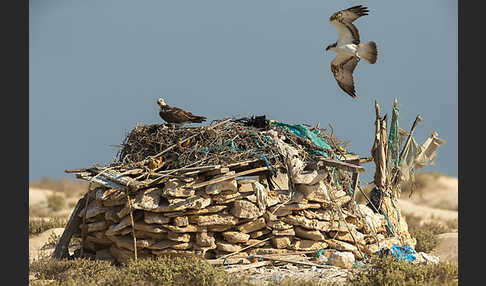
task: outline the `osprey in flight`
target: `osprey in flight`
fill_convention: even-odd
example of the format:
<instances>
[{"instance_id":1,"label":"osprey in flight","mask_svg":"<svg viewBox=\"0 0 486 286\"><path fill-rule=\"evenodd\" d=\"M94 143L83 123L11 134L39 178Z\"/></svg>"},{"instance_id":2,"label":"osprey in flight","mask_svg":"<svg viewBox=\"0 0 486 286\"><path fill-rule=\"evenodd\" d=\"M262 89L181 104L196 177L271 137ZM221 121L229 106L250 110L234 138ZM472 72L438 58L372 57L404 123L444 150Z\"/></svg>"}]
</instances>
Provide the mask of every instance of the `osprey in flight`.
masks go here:
<instances>
[{"instance_id":1,"label":"osprey in flight","mask_svg":"<svg viewBox=\"0 0 486 286\"><path fill-rule=\"evenodd\" d=\"M359 5L335 13L330 17L330 21L338 30L338 41L326 47L326 51L329 50L336 52L338 54L335 59L331 62L331 70L339 86L348 94L352 97L356 97L353 76L353 72L361 58L366 60L369 64L374 64L377 59L377 52L376 43L371 41L361 44L358 29L351 23L362 16L368 15L369 8Z\"/></svg>"},{"instance_id":2,"label":"osprey in flight","mask_svg":"<svg viewBox=\"0 0 486 286\"><path fill-rule=\"evenodd\" d=\"M206 120L206 117L201 116L197 116L187 111L181 109L177 107L172 107L166 104L162 98L158 98L157 102L159 106L159 114L161 118L170 124L174 124L181 127L185 123L200 123Z\"/></svg>"}]
</instances>

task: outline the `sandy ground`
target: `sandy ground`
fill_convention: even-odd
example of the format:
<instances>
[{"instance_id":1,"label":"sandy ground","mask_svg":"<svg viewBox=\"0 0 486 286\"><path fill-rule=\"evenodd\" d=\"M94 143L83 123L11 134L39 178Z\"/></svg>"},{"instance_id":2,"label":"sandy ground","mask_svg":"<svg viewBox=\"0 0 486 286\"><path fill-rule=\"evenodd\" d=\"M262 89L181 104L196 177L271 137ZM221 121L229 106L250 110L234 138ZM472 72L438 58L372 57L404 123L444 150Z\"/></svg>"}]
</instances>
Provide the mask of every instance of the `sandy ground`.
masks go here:
<instances>
[{"instance_id":1,"label":"sandy ground","mask_svg":"<svg viewBox=\"0 0 486 286\"><path fill-rule=\"evenodd\" d=\"M32 262L33 259L44 255L51 255L54 250L55 246L43 247L49 242L49 238L53 235L60 237L65 229L63 228L53 228L55 229L50 229L43 232L30 238L29 239L29 262Z\"/></svg>"},{"instance_id":2,"label":"sandy ground","mask_svg":"<svg viewBox=\"0 0 486 286\"><path fill-rule=\"evenodd\" d=\"M408 193L406 194L402 194L401 199L412 202L418 205L434 208L458 211L458 179L454 177L441 176L435 180L429 181L424 189L418 189L414 192L410 198Z\"/></svg>"},{"instance_id":3,"label":"sandy ground","mask_svg":"<svg viewBox=\"0 0 486 286\"><path fill-rule=\"evenodd\" d=\"M418 216L427 221L432 220L452 220L458 218L458 211L447 210L443 209L435 208L424 205L417 204L413 202L407 200L399 199L399 204L402 214L406 216Z\"/></svg>"}]
</instances>

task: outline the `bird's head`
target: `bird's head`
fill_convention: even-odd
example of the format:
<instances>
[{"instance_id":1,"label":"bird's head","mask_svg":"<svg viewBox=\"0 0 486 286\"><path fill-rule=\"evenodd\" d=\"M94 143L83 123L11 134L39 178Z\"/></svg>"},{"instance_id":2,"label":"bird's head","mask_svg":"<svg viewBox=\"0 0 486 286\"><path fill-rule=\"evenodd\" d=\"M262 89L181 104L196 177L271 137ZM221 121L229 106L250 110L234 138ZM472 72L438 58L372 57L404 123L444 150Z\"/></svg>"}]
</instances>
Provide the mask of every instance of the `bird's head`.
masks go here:
<instances>
[{"instance_id":1,"label":"bird's head","mask_svg":"<svg viewBox=\"0 0 486 286\"><path fill-rule=\"evenodd\" d=\"M161 106L166 106L167 105L163 99L161 98L160 97L157 101L158 105Z\"/></svg>"},{"instance_id":2,"label":"bird's head","mask_svg":"<svg viewBox=\"0 0 486 286\"><path fill-rule=\"evenodd\" d=\"M335 48L337 46L337 42L335 43L334 43L330 45L327 46L325 50L327 51L332 48Z\"/></svg>"}]
</instances>

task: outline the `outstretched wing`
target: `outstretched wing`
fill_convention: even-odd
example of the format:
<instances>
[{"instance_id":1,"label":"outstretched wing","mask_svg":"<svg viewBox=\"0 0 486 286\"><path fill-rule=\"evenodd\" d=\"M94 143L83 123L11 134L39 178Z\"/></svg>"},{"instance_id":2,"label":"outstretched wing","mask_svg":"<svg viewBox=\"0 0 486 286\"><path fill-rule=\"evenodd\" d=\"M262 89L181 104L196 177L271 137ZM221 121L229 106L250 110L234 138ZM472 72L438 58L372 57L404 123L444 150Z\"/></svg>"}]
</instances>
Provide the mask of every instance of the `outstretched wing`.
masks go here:
<instances>
[{"instance_id":1,"label":"outstretched wing","mask_svg":"<svg viewBox=\"0 0 486 286\"><path fill-rule=\"evenodd\" d=\"M351 56L339 55L331 62L331 70L339 86L348 94L352 97L356 97L355 89L354 84L353 73L358 63L358 58Z\"/></svg>"},{"instance_id":2,"label":"outstretched wing","mask_svg":"<svg viewBox=\"0 0 486 286\"><path fill-rule=\"evenodd\" d=\"M362 16L368 15L369 11L367 7L363 7L362 5L358 5L344 10L339 11L333 14L330 18L330 22L337 28L339 36L338 37L338 45L351 43L356 44L360 44L360 38L358 29L351 23Z\"/></svg>"}]
</instances>

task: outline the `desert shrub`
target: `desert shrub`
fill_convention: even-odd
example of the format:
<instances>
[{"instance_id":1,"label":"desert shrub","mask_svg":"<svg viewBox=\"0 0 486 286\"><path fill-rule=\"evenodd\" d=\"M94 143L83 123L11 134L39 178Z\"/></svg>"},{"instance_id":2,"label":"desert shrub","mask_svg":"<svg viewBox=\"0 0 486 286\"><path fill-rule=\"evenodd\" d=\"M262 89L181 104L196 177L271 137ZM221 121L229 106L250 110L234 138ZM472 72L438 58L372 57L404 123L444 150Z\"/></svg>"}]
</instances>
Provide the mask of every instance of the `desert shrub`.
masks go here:
<instances>
[{"instance_id":1,"label":"desert shrub","mask_svg":"<svg viewBox=\"0 0 486 286\"><path fill-rule=\"evenodd\" d=\"M67 219L65 218L51 218L49 219L29 219L29 236L35 235L45 231L46 230L53 228L64 228L67 223Z\"/></svg>"},{"instance_id":2,"label":"desert shrub","mask_svg":"<svg viewBox=\"0 0 486 286\"><path fill-rule=\"evenodd\" d=\"M56 260L49 258L42 258L31 263L30 269L37 279L53 280L50 285L167 285L218 285L229 286L250 285L245 279L234 277L229 278L229 276L225 271L215 268L200 258L196 257L164 257L162 256L155 259L140 259L136 261L133 260L124 265L116 266L106 261L96 261L87 259L61 260Z\"/></svg>"},{"instance_id":3,"label":"desert shrub","mask_svg":"<svg viewBox=\"0 0 486 286\"><path fill-rule=\"evenodd\" d=\"M386 256L382 258L376 256L371 259L371 266L367 270L355 274L350 277L350 281L351 285L361 286L382 285L386 286L391 285L396 286L423 285L427 286L438 285L457 285L458 275L458 266L454 264L445 263L422 265L424 264L414 264L404 261L398 261L392 256Z\"/></svg>"},{"instance_id":4,"label":"desert shrub","mask_svg":"<svg viewBox=\"0 0 486 286\"><path fill-rule=\"evenodd\" d=\"M116 269L115 267L106 261L97 261L86 259L80 259L68 260L64 259L60 260L53 259L49 257L44 257L33 261L30 265L30 271L35 274L36 279L55 280L54 285L92 285L106 282L106 274Z\"/></svg>"},{"instance_id":5,"label":"desert shrub","mask_svg":"<svg viewBox=\"0 0 486 286\"><path fill-rule=\"evenodd\" d=\"M417 242L415 249L418 252L428 252L437 246L438 242L436 235L439 234L444 233L449 231L448 227L442 224L435 222L423 223L422 225L420 222L420 218L412 216L410 216L405 219L407 219L408 229L411 236L416 238Z\"/></svg>"},{"instance_id":6,"label":"desert shrub","mask_svg":"<svg viewBox=\"0 0 486 286\"><path fill-rule=\"evenodd\" d=\"M445 221L445 223L447 227L449 230L449 231L453 230L457 230L458 228L458 219L456 218L457 219L452 219Z\"/></svg>"},{"instance_id":7,"label":"desert shrub","mask_svg":"<svg viewBox=\"0 0 486 286\"><path fill-rule=\"evenodd\" d=\"M54 211L59 211L65 208L67 205L66 201L64 196L59 194L53 194L47 196L47 201L48 207L52 209Z\"/></svg>"}]
</instances>

